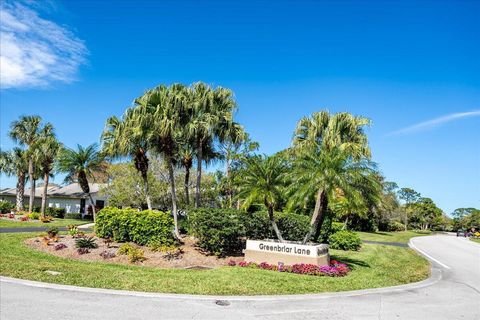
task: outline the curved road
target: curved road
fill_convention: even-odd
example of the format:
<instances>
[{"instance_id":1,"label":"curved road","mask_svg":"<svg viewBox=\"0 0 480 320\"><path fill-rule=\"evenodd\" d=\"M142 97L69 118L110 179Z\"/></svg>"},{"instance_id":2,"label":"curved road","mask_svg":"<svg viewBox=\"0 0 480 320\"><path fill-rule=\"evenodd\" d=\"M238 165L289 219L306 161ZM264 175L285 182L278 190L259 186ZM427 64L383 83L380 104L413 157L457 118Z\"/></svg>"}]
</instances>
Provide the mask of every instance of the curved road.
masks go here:
<instances>
[{"instance_id":1,"label":"curved road","mask_svg":"<svg viewBox=\"0 0 480 320\"><path fill-rule=\"evenodd\" d=\"M422 285L405 286L401 289L314 295L281 297L222 297L220 302L213 297L203 297L145 294L132 295L124 292L117 293L86 289L78 290L57 286L57 288L45 288L34 286L30 283L16 283L3 278L0 287L0 319L10 320L21 319L72 319L76 320L109 319L282 319L433 319L480 319L480 245L463 238L444 235L412 238L412 245L432 261L434 277Z\"/></svg>"}]
</instances>

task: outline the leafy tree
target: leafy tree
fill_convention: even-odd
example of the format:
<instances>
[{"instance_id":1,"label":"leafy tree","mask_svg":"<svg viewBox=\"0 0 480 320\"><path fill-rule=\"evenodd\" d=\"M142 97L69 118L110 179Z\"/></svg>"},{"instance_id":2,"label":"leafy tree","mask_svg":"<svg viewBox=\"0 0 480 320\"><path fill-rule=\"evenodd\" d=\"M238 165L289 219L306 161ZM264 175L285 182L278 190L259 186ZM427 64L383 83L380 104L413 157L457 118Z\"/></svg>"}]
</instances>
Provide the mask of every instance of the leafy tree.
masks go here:
<instances>
[{"instance_id":1,"label":"leafy tree","mask_svg":"<svg viewBox=\"0 0 480 320\"><path fill-rule=\"evenodd\" d=\"M112 158L120 158L125 157L132 158L134 163L135 168L141 176L144 190L142 193L146 201L148 209L152 209L151 193L149 190L149 181L148 176L149 162L148 153L152 147L148 138L152 135L150 116L145 109L139 108L128 108L121 119L114 117L107 118L106 127L102 135L103 145L103 152L108 156Z\"/></svg>"},{"instance_id":2,"label":"leafy tree","mask_svg":"<svg viewBox=\"0 0 480 320\"><path fill-rule=\"evenodd\" d=\"M274 210L278 203L282 197L283 188L285 185L285 181L287 170L286 164L278 157L272 156L270 157L262 156L245 159L246 165L245 169L241 173L241 179L239 179L239 197L244 197L244 202L243 206L247 208L254 202L259 201L265 205L267 209L270 222L278 239L283 243L283 239L274 217Z\"/></svg>"},{"instance_id":3,"label":"leafy tree","mask_svg":"<svg viewBox=\"0 0 480 320\"><path fill-rule=\"evenodd\" d=\"M160 195L168 193L168 182L159 180L155 178L153 173L149 170L147 173L147 177L149 186L148 190L144 188L144 178L139 175L134 163L119 163L110 165L107 171L109 178L108 183L100 189L101 193L107 197L109 202L109 205L115 207L130 207L142 209L145 209L145 204L147 197L153 203L160 205L164 205L164 199L162 199ZM151 193L147 196L144 192L148 192Z\"/></svg>"},{"instance_id":4,"label":"leafy tree","mask_svg":"<svg viewBox=\"0 0 480 320\"><path fill-rule=\"evenodd\" d=\"M404 217L405 231L407 230L408 222L408 210L412 203L417 202L421 195L413 189L411 188L401 188L398 192L399 198L405 201L404 213Z\"/></svg>"},{"instance_id":5,"label":"leafy tree","mask_svg":"<svg viewBox=\"0 0 480 320\"><path fill-rule=\"evenodd\" d=\"M16 211L23 211L24 193L26 176L28 171L29 163L28 156L27 152L19 148L13 148L11 151L7 152L4 151L0 152L0 171L8 176L13 176L14 174L17 178L16 189Z\"/></svg>"},{"instance_id":6,"label":"leafy tree","mask_svg":"<svg viewBox=\"0 0 480 320\"><path fill-rule=\"evenodd\" d=\"M428 198L419 198L415 203L411 204L412 211L410 219L413 224L420 227L423 230L425 230L432 226L433 223L437 222L439 218L441 218L443 213L441 209L436 206L432 199Z\"/></svg>"},{"instance_id":7,"label":"leafy tree","mask_svg":"<svg viewBox=\"0 0 480 320\"><path fill-rule=\"evenodd\" d=\"M22 116L20 119L11 123L11 129L9 134L13 141L27 147L28 159L29 159L28 166L28 172L30 183L29 207L28 211L32 213L35 194L34 173L34 152L35 146L39 139L53 134L53 127L49 122L42 126L42 119L38 116Z\"/></svg>"},{"instance_id":8,"label":"leafy tree","mask_svg":"<svg viewBox=\"0 0 480 320\"><path fill-rule=\"evenodd\" d=\"M89 179L95 180L95 174L99 172L102 173L107 169L103 158L99 151L96 144L91 144L85 148L80 145L77 145L77 150L66 148L61 149L58 158L58 171L67 173L64 181L73 182L78 182L83 192L89 197L92 207L94 221L95 221L96 211L94 202L90 192Z\"/></svg>"}]
</instances>

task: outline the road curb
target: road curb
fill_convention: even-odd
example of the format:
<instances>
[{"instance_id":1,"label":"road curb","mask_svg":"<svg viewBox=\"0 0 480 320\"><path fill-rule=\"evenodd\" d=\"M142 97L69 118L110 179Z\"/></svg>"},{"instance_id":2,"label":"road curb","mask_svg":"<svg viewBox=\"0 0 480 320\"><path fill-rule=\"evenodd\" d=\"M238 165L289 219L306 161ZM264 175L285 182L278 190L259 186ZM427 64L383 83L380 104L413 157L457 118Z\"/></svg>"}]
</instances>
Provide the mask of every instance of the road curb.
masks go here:
<instances>
[{"instance_id":1,"label":"road curb","mask_svg":"<svg viewBox=\"0 0 480 320\"><path fill-rule=\"evenodd\" d=\"M410 290L418 289L430 286L441 280L442 276L442 270L434 266L427 257L431 267L431 272L429 278L418 282L397 286L359 290L328 293L309 294L287 295L272 295L250 296L230 296L208 295L178 294L132 291L85 287L48 283L0 276L0 282L56 290L71 291L89 293L100 293L112 295L154 298L180 300L201 301L214 301L218 300L241 301L303 301L341 297L350 297L364 295L392 293L397 293ZM415 251L423 254L411 247Z\"/></svg>"}]
</instances>

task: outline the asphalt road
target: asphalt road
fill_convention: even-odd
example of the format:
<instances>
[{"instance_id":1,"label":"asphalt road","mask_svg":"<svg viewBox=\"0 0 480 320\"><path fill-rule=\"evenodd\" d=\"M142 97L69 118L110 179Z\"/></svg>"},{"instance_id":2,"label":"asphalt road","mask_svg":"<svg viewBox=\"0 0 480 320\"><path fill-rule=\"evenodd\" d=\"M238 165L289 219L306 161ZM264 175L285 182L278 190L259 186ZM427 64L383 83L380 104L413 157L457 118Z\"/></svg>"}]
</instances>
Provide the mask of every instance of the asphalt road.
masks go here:
<instances>
[{"instance_id":1,"label":"asphalt road","mask_svg":"<svg viewBox=\"0 0 480 320\"><path fill-rule=\"evenodd\" d=\"M480 245L470 242L466 239L443 235L416 238L412 241L414 246L433 259L434 278L441 274L441 279L437 281L432 280L419 287L371 293L351 293L286 297L265 297L261 298L229 297L222 298L227 306L217 305L217 298L211 297L207 298L169 295L149 296L135 296L83 290L42 288L23 284L2 281L0 287L0 319L16 320L43 319L72 319L76 320L89 319L115 320L128 319L337 319L436 319L480 319Z\"/></svg>"}]
</instances>

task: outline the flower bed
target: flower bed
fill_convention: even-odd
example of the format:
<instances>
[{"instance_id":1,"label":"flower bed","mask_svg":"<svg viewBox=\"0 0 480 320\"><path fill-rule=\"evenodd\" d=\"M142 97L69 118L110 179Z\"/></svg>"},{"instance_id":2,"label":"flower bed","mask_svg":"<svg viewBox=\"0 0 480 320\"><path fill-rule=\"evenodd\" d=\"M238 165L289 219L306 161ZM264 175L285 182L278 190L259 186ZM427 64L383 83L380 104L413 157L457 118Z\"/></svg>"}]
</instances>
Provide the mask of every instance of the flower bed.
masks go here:
<instances>
[{"instance_id":1,"label":"flower bed","mask_svg":"<svg viewBox=\"0 0 480 320\"><path fill-rule=\"evenodd\" d=\"M233 260L228 263L229 266L234 266L251 268L283 272L299 274L303 274L319 276L342 277L347 275L350 270L347 265L338 261L334 260L330 260L330 265L320 266L309 264L280 265L273 265L263 262L259 264L252 262L241 262L237 263Z\"/></svg>"}]
</instances>

